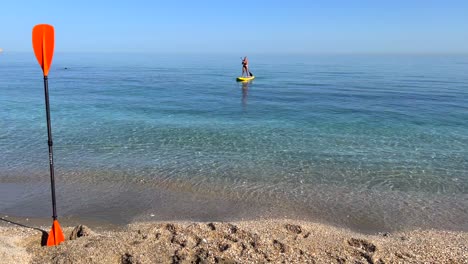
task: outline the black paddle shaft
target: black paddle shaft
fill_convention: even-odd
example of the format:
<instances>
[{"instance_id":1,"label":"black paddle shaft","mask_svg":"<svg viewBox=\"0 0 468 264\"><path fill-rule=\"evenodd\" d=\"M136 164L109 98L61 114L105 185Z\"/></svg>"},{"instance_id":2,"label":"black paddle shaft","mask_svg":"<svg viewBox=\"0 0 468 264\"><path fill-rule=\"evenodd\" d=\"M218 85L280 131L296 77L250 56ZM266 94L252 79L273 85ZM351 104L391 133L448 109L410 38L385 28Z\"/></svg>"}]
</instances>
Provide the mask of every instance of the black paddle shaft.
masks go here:
<instances>
[{"instance_id":1,"label":"black paddle shaft","mask_svg":"<svg viewBox=\"0 0 468 264\"><path fill-rule=\"evenodd\" d=\"M46 114L47 121L48 139L49 161L50 168L51 188L52 198L53 216L53 220L57 219L56 207L55 186L54 170L53 157L53 149L52 132L51 128L50 109L49 103L48 82L48 77L44 75L44 90L45 94Z\"/></svg>"}]
</instances>

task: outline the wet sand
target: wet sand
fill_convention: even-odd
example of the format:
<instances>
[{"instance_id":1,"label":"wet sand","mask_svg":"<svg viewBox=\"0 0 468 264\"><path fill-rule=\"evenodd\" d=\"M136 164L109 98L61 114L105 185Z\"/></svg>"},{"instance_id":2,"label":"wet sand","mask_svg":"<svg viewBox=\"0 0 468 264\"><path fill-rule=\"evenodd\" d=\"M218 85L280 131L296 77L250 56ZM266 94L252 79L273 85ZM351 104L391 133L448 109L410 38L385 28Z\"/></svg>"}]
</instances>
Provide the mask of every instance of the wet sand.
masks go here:
<instances>
[{"instance_id":1,"label":"wet sand","mask_svg":"<svg viewBox=\"0 0 468 264\"><path fill-rule=\"evenodd\" d=\"M29 228L34 225L19 226L4 219L0 224L0 263L263 263L267 262L282 263L468 263L468 233L436 230L417 230L388 233L364 234L341 228L317 223L291 220L268 220L229 222L143 222L117 227L96 226L91 229L84 227L79 228L71 226L63 228L68 240L57 247L42 247L41 242L44 238L42 230L47 231L51 227ZM73 240L68 238L75 232Z\"/></svg>"},{"instance_id":2,"label":"wet sand","mask_svg":"<svg viewBox=\"0 0 468 264\"><path fill-rule=\"evenodd\" d=\"M60 174L60 183L57 188L57 205L60 218L66 217L74 219L100 221L119 225L147 221L195 221L199 222L216 221L220 222L243 221L262 219L292 219L330 224L366 233L387 232L420 228L468 232L467 194L430 194L419 192L404 192L322 184L302 184L297 188L292 184L285 183L269 184L239 181L233 182L215 179L211 182L198 182L194 179L174 179L148 178L115 173L97 174ZM0 177L0 216L7 215L12 216L50 218L50 184L46 176L39 182L40 177Z\"/></svg>"}]
</instances>

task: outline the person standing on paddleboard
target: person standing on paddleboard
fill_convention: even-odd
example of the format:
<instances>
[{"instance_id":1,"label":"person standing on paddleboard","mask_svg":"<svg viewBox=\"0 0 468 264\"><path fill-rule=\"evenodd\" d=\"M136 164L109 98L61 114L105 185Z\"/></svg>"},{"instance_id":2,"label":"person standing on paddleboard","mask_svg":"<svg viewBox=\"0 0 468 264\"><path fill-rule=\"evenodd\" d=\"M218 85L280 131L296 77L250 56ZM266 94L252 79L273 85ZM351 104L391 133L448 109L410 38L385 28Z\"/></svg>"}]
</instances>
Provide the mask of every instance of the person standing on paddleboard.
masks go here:
<instances>
[{"instance_id":1,"label":"person standing on paddleboard","mask_svg":"<svg viewBox=\"0 0 468 264\"><path fill-rule=\"evenodd\" d=\"M242 76L244 76L244 72L247 77L251 76L248 68L248 60L247 56L245 56L242 61L242 66L243 64L242 71Z\"/></svg>"}]
</instances>

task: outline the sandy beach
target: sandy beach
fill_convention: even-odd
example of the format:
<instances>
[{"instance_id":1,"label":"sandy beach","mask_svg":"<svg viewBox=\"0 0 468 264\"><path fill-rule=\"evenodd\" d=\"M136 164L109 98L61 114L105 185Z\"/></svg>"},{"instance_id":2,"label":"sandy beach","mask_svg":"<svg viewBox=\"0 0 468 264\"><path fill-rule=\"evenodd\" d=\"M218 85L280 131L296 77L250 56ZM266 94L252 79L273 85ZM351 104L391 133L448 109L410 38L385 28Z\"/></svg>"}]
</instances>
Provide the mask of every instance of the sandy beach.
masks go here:
<instances>
[{"instance_id":1,"label":"sandy beach","mask_svg":"<svg viewBox=\"0 0 468 264\"><path fill-rule=\"evenodd\" d=\"M265 220L224 223L216 222L157 222L135 223L126 226L109 228L80 226L63 227L67 240L58 247L42 247L41 242L44 238L42 229L48 231L49 227L31 228L33 225L20 226L4 218L0 225L0 263L264 263L268 262L275 263L468 263L468 233L433 230L415 230L404 232L368 234L363 234L344 229L317 223L289 220Z\"/></svg>"}]
</instances>

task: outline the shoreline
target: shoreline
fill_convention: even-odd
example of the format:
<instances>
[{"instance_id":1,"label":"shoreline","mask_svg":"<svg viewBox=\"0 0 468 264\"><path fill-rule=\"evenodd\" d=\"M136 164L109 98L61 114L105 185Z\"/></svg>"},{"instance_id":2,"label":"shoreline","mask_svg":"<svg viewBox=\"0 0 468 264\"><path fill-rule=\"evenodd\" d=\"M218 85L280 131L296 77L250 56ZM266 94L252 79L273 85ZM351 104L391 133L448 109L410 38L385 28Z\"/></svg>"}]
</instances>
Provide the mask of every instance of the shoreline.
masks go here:
<instances>
[{"instance_id":1,"label":"shoreline","mask_svg":"<svg viewBox=\"0 0 468 264\"><path fill-rule=\"evenodd\" d=\"M100 224L125 225L133 222L152 221L194 221L198 222L215 221L226 222L265 219L291 219L318 222L369 234L380 232L389 232L419 228L458 231L468 231L467 212L459 209L465 208L466 194L446 195L359 188L352 186L337 186L324 184L295 186L286 184L272 186L246 182L205 182L201 184L193 181L178 179L145 179L141 177L127 179L122 175L111 174L92 183L72 181L71 177L62 178L60 189L57 189L59 220L70 219L72 225L78 223L94 226L88 222L96 222ZM0 218L5 215L16 216L22 219L29 217L44 219L47 226L50 219L50 182L26 183L19 181L0 183Z\"/></svg>"},{"instance_id":2,"label":"shoreline","mask_svg":"<svg viewBox=\"0 0 468 264\"><path fill-rule=\"evenodd\" d=\"M364 263L420 263L424 262L445 263L468 263L468 232L457 232L438 230L418 230L364 234L347 229L314 222L282 219L268 220L221 222L165 221L137 222L121 227L98 226L82 229L83 233L89 235L68 240L75 226L61 223L67 240L58 247L41 247L42 231L47 231L51 228L46 224L38 228L26 228L0 220L0 258L11 263L174 263L224 263L279 262L283 261L301 263L353 263L357 261Z\"/></svg>"}]
</instances>

